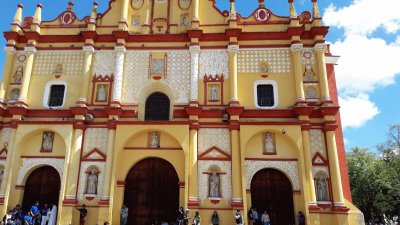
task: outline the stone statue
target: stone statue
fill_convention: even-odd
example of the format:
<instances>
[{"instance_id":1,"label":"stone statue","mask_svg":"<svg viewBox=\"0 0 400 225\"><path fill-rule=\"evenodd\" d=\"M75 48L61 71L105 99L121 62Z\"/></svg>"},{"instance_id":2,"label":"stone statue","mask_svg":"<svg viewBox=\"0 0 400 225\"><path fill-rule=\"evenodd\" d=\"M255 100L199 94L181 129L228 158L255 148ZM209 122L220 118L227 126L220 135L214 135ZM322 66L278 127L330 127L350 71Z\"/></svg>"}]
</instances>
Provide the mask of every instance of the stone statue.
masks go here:
<instances>
[{"instance_id":1,"label":"stone statue","mask_svg":"<svg viewBox=\"0 0 400 225\"><path fill-rule=\"evenodd\" d=\"M218 95L217 84L216 86L215 84L211 86L211 100L215 101L218 100Z\"/></svg>"},{"instance_id":2,"label":"stone statue","mask_svg":"<svg viewBox=\"0 0 400 225\"><path fill-rule=\"evenodd\" d=\"M53 132L43 132L43 133L42 150L47 151L52 151L53 146L54 134Z\"/></svg>"},{"instance_id":3,"label":"stone statue","mask_svg":"<svg viewBox=\"0 0 400 225\"><path fill-rule=\"evenodd\" d=\"M95 194L97 193L97 189L98 175L96 170L94 169L93 168L90 172L90 174L87 179L87 188L86 193L89 194Z\"/></svg>"},{"instance_id":4,"label":"stone statue","mask_svg":"<svg viewBox=\"0 0 400 225\"><path fill-rule=\"evenodd\" d=\"M23 68L24 67L20 66L18 67L17 68L17 69L13 77L14 79L14 83L18 84L22 83L23 73Z\"/></svg>"},{"instance_id":5,"label":"stone statue","mask_svg":"<svg viewBox=\"0 0 400 225\"><path fill-rule=\"evenodd\" d=\"M275 153L275 149L273 137L271 133L267 132L265 136L265 141L264 139L265 151L267 153Z\"/></svg>"},{"instance_id":6,"label":"stone statue","mask_svg":"<svg viewBox=\"0 0 400 225\"><path fill-rule=\"evenodd\" d=\"M154 131L151 136L150 141L150 147L153 148L158 148L160 147L158 135L156 131Z\"/></svg>"},{"instance_id":7,"label":"stone statue","mask_svg":"<svg viewBox=\"0 0 400 225\"><path fill-rule=\"evenodd\" d=\"M100 102L106 102L107 100L107 93L106 88L104 84L100 84L98 88L97 101Z\"/></svg>"},{"instance_id":8,"label":"stone statue","mask_svg":"<svg viewBox=\"0 0 400 225\"><path fill-rule=\"evenodd\" d=\"M327 201L329 200L328 195L328 193L326 181L321 175L317 180L317 200L320 201Z\"/></svg>"},{"instance_id":9,"label":"stone statue","mask_svg":"<svg viewBox=\"0 0 400 225\"><path fill-rule=\"evenodd\" d=\"M209 197L220 197L220 179L218 174L214 171L210 174L209 179Z\"/></svg>"},{"instance_id":10,"label":"stone statue","mask_svg":"<svg viewBox=\"0 0 400 225\"><path fill-rule=\"evenodd\" d=\"M20 94L20 90L17 88L16 88L12 90L10 96L10 100L17 101L19 97Z\"/></svg>"}]
</instances>

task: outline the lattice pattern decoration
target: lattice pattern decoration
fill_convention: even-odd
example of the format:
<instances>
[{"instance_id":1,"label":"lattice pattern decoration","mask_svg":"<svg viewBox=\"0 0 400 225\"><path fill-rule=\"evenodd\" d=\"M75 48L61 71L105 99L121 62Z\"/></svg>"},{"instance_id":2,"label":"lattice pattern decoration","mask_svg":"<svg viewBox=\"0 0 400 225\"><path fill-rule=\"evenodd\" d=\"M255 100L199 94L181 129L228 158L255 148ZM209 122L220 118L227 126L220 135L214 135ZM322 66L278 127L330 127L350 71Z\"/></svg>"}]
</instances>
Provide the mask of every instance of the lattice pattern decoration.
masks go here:
<instances>
[{"instance_id":1,"label":"lattice pattern decoration","mask_svg":"<svg viewBox=\"0 0 400 225\"><path fill-rule=\"evenodd\" d=\"M99 50L95 52L95 58L94 62L93 73L98 76L104 76L114 74L115 70L116 62L116 56L115 51L111 50Z\"/></svg>"},{"instance_id":2,"label":"lattice pattern decoration","mask_svg":"<svg viewBox=\"0 0 400 225\"><path fill-rule=\"evenodd\" d=\"M260 73L260 66L262 62L267 62L269 66L269 72L274 73L291 73L291 66L290 49L280 49L256 50L240 50L238 57L238 73Z\"/></svg>"},{"instance_id":3,"label":"lattice pattern decoration","mask_svg":"<svg viewBox=\"0 0 400 225\"><path fill-rule=\"evenodd\" d=\"M318 152L326 159L327 158L326 156L325 139L322 131L318 129L312 129L309 131L310 139L310 145L312 157Z\"/></svg>"},{"instance_id":4,"label":"lattice pattern decoration","mask_svg":"<svg viewBox=\"0 0 400 225\"><path fill-rule=\"evenodd\" d=\"M108 141L108 129L106 128L87 128L85 132L85 136L83 152L84 155L96 148L105 154L107 153Z\"/></svg>"},{"instance_id":5,"label":"lattice pattern decoration","mask_svg":"<svg viewBox=\"0 0 400 225\"><path fill-rule=\"evenodd\" d=\"M9 143L11 136L12 132L12 128L7 128L9 127L1 129L0 136L0 149L5 146L3 145L6 143L11 144Z\"/></svg>"},{"instance_id":6,"label":"lattice pattern decoration","mask_svg":"<svg viewBox=\"0 0 400 225\"><path fill-rule=\"evenodd\" d=\"M317 173L323 172L324 173L329 177L329 170L327 166L314 166L313 169L313 177L316 177Z\"/></svg>"},{"instance_id":7,"label":"lattice pattern decoration","mask_svg":"<svg viewBox=\"0 0 400 225\"><path fill-rule=\"evenodd\" d=\"M189 101L190 87L191 65L191 57L189 51L172 51L167 53L167 79L165 79L165 83L172 89L174 93L175 103L178 104L187 104Z\"/></svg>"},{"instance_id":8,"label":"lattice pattern decoration","mask_svg":"<svg viewBox=\"0 0 400 225\"><path fill-rule=\"evenodd\" d=\"M220 174L220 185L221 197L230 201L232 197L231 168L231 162L229 161L199 161L198 164L199 189L199 199L202 200L206 199L208 196L209 181L208 179L209 175L208 174L204 174L204 172L209 172L209 168L212 166L217 166L222 170L220 171L226 174Z\"/></svg>"},{"instance_id":9,"label":"lattice pattern decoration","mask_svg":"<svg viewBox=\"0 0 400 225\"><path fill-rule=\"evenodd\" d=\"M38 51L34 58L34 62L32 74L34 76L48 76L53 75L56 70L57 65L63 65L63 75L70 76L82 76L82 70L84 58L84 51L68 51L64 50L62 51Z\"/></svg>"},{"instance_id":10,"label":"lattice pattern decoration","mask_svg":"<svg viewBox=\"0 0 400 225\"><path fill-rule=\"evenodd\" d=\"M260 161L247 160L245 161L246 177L246 189L250 189L251 181L254 175L259 171L266 168L272 168L280 170L282 172L288 177L292 184L293 188L293 190L297 191L300 190L301 185L300 184L300 180L298 170L298 162L296 161Z\"/></svg>"},{"instance_id":11,"label":"lattice pattern decoration","mask_svg":"<svg viewBox=\"0 0 400 225\"><path fill-rule=\"evenodd\" d=\"M22 164L20 167L17 180L17 185L22 185L22 183L25 177L29 175L32 169L41 165L46 166L51 166L57 170L61 178L63 177L64 165L64 159L50 158L22 158Z\"/></svg>"},{"instance_id":12,"label":"lattice pattern decoration","mask_svg":"<svg viewBox=\"0 0 400 225\"><path fill-rule=\"evenodd\" d=\"M198 142L199 154L200 154L206 151L215 146L216 147L229 154L231 153L231 138L229 129L219 128L200 128L199 131L198 138Z\"/></svg>"},{"instance_id":13,"label":"lattice pattern decoration","mask_svg":"<svg viewBox=\"0 0 400 225\"><path fill-rule=\"evenodd\" d=\"M122 92L122 103L138 103L139 99L138 98L138 94L141 89L148 81L148 74L149 60L150 52L127 51L125 58L125 64L123 85Z\"/></svg>"},{"instance_id":14,"label":"lattice pattern decoration","mask_svg":"<svg viewBox=\"0 0 400 225\"><path fill-rule=\"evenodd\" d=\"M200 71L199 78L202 79L204 78L204 75L213 75L211 76L219 75L223 74L225 79L229 79L229 54L227 50L222 50L224 51L201 51L200 56L200 61L199 65L200 67Z\"/></svg>"}]
</instances>

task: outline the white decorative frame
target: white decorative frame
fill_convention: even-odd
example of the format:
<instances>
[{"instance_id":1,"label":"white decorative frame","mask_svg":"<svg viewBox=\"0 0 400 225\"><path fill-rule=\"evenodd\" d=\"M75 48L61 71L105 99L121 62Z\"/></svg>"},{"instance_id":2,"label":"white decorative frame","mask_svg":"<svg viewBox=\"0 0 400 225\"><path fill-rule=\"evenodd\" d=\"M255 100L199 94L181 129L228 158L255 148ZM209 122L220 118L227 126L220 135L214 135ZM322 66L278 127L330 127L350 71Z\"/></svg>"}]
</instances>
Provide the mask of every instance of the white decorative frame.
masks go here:
<instances>
[{"instance_id":1,"label":"white decorative frame","mask_svg":"<svg viewBox=\"0 0 400 225\"><path fill-rule=\"evenodd\" d=\"M86 178L86 171L87 171L89 167L96 166L99 170L97 188L97 193L96 195L99 200L101 195L102 196L106 169L106 163L104 162L82 162L80 171L79 176L78 192L78 196L77 197L79 201L83 200L84 196L85 196Z\"/></svg>"},{"instance_id":2,"label":"white decorative frame","mask_svg":"<svg viewBox=\"0 0 400 225\"><path fill-rule=\"evenodd\" d=\"M279 96L278 95L278 86L276 82L277 81L269 80L259 80L254 82L254 103L257 108L264 109L273 109L277 107L278 105ZM274 105L269 107L267 107L259 106L258 103L257 86L259 85L272 85L273 87L274 101Z\"/></svg>"},{"instance_id":3,"label":"white decorative frame","mask_svg":"<svg viewBox=\"0 0 400 225\"><path fill-rule=\"evenodd\" d=\"M48 104L50 96L51 86L56 85L64 85L65 87L63 99L63 101L62 105L57 108L63 108L65 104L67 92L67 82L62 80L54 80L47 82L47 83L45 87L43 101L43 107L46 108L50 108Z\"/></svg>"},{"instance_id":4,"label":"white decorative frame","mask_svg":"<svg viewBox=\"0 0 400 225\"><path fill-rule=\"evenodd\" d=\"M296 161L262 161L246 160L245 162L246 176L246 189L250 189L252 179L255 174L259 171L263 169L270 168L276 169L282 172L288 177L291 182L293 190L297 191L301 190L299 174L298 173L298 162Z\"/></svg>"},{"instance_id":5,"label":"white decorative frame","mask_svg":"<svg viewBox=\"0 0 400 225\"><path fill-rule=\"evenodd\" d=\"M51 166L57 170L60 176L61 181L62 180L64 167L64 159L50 158L22 158L22 164L20 167L17 180L17 185L23 185L24 178L26 178L29 174L33 168L37 167L38 168L42 166Z\"/></svg>"},{"instance_id":6,"label":"white decorative frame","mask_svg":"<svg viewBox=\"0 0 400 225\"><path fill-rule=\"evenodd\" d=\"M231 172L231 162L229 161L210 161L200 160L202 161L198 161L198 166L199 188L199 199L202 200L208 198L208 189L209 175L204 173L204 172L208 172L210 167L213 166L217 166L222 170L220 171L227 174L220 175L220 182L221 198L230 201L232 197L232 193Z\"/></svg>"}]
</instances>

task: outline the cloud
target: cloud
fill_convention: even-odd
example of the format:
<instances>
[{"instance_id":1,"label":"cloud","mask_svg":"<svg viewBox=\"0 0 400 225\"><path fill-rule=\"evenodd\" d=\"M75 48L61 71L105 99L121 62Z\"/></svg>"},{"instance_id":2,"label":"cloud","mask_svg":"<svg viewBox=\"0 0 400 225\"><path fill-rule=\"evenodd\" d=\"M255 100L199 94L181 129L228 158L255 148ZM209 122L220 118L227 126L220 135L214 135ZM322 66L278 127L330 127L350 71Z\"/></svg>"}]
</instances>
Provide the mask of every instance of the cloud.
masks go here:
<instances>
[{"instance_id":1,"label":"cloud","mask_svg":"<svg viewBox=\"0 0 400 225\"><path fill-rule=\"evenodd\" d=\"M358 128L363 126L366 122L375 116L379 114L379 111L377 107L374 103L370 101L369 96L361 94L355 97L344 96L346 97L339 97L339 102L341 106L342 123L344 129L348 127Z\"/></svg>"},{"instance_id":2,"label":"cloud","mask_svg":"<svg viewBox=\"0 0 400 225\"><path fill-rule=\"evenodd\" d=\"M348 6L339 8L331 4L325 12L323 17L326 24L344 30L344 39L334 41L331 45L332 54L341 56L339 63L335 68L340 98L341 111L343 127L347 128L351 127L356 128L362 127L367 122L379 114L379 110L374 102L370 100L369 96L379 88L383 88L394 83L396 76L400 74L400 68L398 65L398 55L400 55L400 15L398 12L400 5L400 0L355 0ZM390 42L385 40L385 32L389 36L393 35L397 40Z\"/></svg>"},{"instance_id":3,"label":"cloud","mask_svg":"<svg viewBox=\"0 0 400 225\"><path fill-rule=\"evenodd\" d=\"M394 33L400 30L400 13L398 12L400 8L400 0L354 0L351 5L338 9L332 4L326 9L324 16L324 21L329 25L344 29L348 33L359 34L364 35L371 34L379 28L383 28L387 33Z\"/></svg>"}]
</instances>

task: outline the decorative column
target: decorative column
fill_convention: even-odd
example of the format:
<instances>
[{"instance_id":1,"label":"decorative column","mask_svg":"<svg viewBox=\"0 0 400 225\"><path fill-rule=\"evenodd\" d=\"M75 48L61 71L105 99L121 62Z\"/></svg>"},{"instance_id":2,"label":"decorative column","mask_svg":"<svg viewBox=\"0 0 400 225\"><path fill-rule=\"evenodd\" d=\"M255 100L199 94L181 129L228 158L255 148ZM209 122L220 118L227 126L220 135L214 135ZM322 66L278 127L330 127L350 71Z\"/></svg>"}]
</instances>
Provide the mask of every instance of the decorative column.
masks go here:
<instances>
[{"instance_id":1,"label":"decorative column","mask_svg":"<svg viewBox=\"0 0 400 225\"><path fill-rule=\"evenodd\" d=\"M230 80L230 104L236 107L239 103L238 96L238 69L237 67L238 63L238 59L239 45L229 45L228 48L229 56L229 60Z\"/></svg>"},{"instance_id":2,"label":"decorative column","mask_svg":"<svg viewBox=\"0 0 400 225\"><path fill-rule=\"evenodd\" d=\"M8 151L4 169L3 177L0 189L0 202L4 203L3 204L3 207L0 213L5 214L7 213L9 199L11 187L11 181L12 175L11 177L12 172L13 172L11 167L15 164L14 163L16 149L14 149L17 128L16 124L13 124L12 129L12 131L9 144L8 143L7 149Z\"/></svg>"},{"instance_id":3,"label":"decorative column","mask_svg":"<svg viewBox=\"0 0 400 225\"><path fill-rule=\"evenodd\" d=\"M196 45L195 46L191 46L189 49L191 54L191 71L190 100L190 104L195 104L197 107L198 103L198 89L199 69L199 60L200 50L200 46Z\"/></svg>"},{"instance_id":4,"label":"decorative column","mask_svg":"<svg viewBox=\"0 0 400 225\"><path fill-rule=\"evenodd\" d=\"M297 100L298 102L305 101L304 92L303 81L303 77L302 58L301 53L303 48L303 44L297 43L299 44L293 44L291 45L291 49L294 65L293 65L295 77L295 87Z\"/></svg>"},{"instance_id":5,"label":"decorative column","mask_svg":"<svg viewBox=\"0 0 400 225\"><path fill-rule=\"evenodd\" d=\"M98 216L98 220L97 224L102 224L107 221L112 221L112 207L110 207L110 195L111 183L113 163L114 153L114 148L116 128L116 124L112 122L108 122L108 138L107 155L106 162L105 177L103 187L103 192L101 196L100 197L99 205L103 207L99 208Z\"/></svg>"},{"instance_id":6,"label":"decorative column","mask_svg":"<svg viewBox=\"0 0 400 225\"><path fill-rule=\"evenodd\" d=\"M232 204L233 209L243 209L243 196L242 181L244 174L242 171L242 167L240 143L240 126L239 121L240 115L244 109L243 107L230 107L226 109L230 116L230 123L229 128L231 132L231 151L232 157L231 161L232 175Z\"/></svg>"},{"instance_id":7,"label":"decorative column","mask_svg":"<svg viewBox=\"0 0 400 225\"><path fill-rule=\"evenodd\" d=\"M121 17L119 21L119 29L122 30L126 31L128 27L128 16L129 2L131 1L127 0L122 0L121 15Z\"/></svg>"},{"instance_id":8,"label":"decorative column","mask_svg":"<svg viewBox=\"0 0 400 225\"><path fill-rule=\"evenodd\" d=\"M304 153L305 175L306 182L308 185L307 187L309 195L308 202L308 206L310 210L318 210L319 208L317 205L316 198L314 181L313 176L312 158L311 153L310 139L309 132L309 128L304 128L302 126L303 151Z\"/></svg>"},{"instance_id":9,"label":"decorative column","mask_svg":"<svg viewBox=\"0 0 400 225\"><path fill-rule=\"evenodd\" d=\"M326 68L325 55L326 44L318 43L320 44L315 44L314 49L316 56L318 67L318 73L320 81L321 95L322 100L325 101L330 101L329 87L328 82L327 72Z\"/></svg>"},{"instance_id":10,"label":"decorative column","mask_svg":"<svg viewBox=\"0 0 400 225\"><path fill-rule=\"evenodd\" d=\"M116 64L114 76L114 83L112 101L112 105L117 106L121 105L120 104L122 92L122 86L123 78L124 64L126 49L124 46L117 46L116 48L115 46L116 58Z\"/></svg>"},{"instance_id":11,"label":"decorative column","mask_svg":"<svg viewBox=\"0 0 400 225\"><path fill-rule=\"evenodd\" d=\"M341 177L338 157L336 144L335 131L336 126L329 126L325 125L326 137L327 145L327 149L329 160L329 166L331 178L331 181L333 196L334 211L343 211L347 212L349 209L345 206L343 193Z\"/></svg>"},{"instance_id":12,"label":"decorative column","mask_svg":"<svg viewBox=\"0 0 400 225\"><path fill-rule=\"evenodd\" d=\"M5 98L10 79L11 74L13 66L14 56L15 56L16 50L14 47L5 47L4 50L6 53L6 58L3 71L2 80L0 87L0 103L1 103L5 102Z\"/></svg>"},{"instance_id":13,"label":"decorative column","mask_svg":"<svg viewBox=\"0 0 400 225\"><path fill-rule=\"evenodd\" d=\"M22 81L22 85L20 93L20 98L19 96L18 102L25 104L27 103L27 98L30 82L30 78L31 78L34 56L37 52L37 51L36 47L32 46L28 47L25 47L24 52L25 50L26 56L26 62L24 70L24 73Z\"/></svg>"},{"instance_id":14,"label":"decorative column","mask_svg":"<svg viewBox=\"0 0 400 225\"><path fill-rule=\"evenodd\" d=\"M84 126L83 121L79 121L74 124L74 130L73 143L70 155L69 169L67 183L66 191L66 195L63 203L66 204L75 204L77 200L77 192L78 182L77 184L79 174L80 162L81 153L83 140L83 133L85 129L85 124Z\"/></svg>"},{"instance_id":15,"label":"decorative column","mask_svg":"<svg viewBox=\"0 0 400 225\"><path fill-rule=\"evenodd\" d=\"M83 64L83 68L82 72L83 82L81 91L80 96L79 103L86 104L88 100L89 93L89 89L91 73L91 68L94 51L94 47L92 46L84 46L83 49L85 56Z\"/></svg>"}]
</instances>

